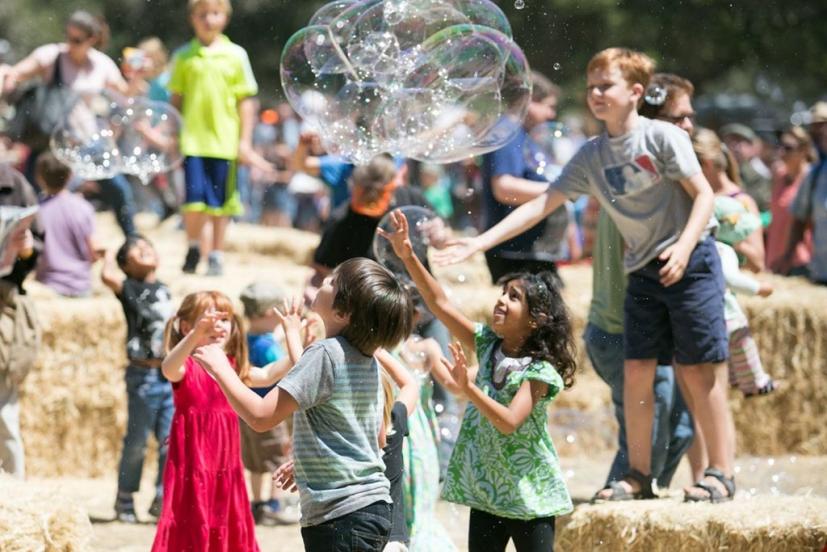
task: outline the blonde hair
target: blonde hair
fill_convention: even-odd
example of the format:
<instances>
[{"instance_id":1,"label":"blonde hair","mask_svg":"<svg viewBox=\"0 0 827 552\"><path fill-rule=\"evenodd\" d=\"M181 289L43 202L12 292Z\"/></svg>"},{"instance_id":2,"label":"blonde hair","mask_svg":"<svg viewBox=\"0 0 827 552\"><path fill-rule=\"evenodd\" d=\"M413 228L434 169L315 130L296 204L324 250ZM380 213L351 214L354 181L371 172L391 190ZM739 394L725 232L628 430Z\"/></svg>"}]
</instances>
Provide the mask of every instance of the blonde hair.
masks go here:
<instances>
[{"instance_id":1,"label":"blonde hair","mask_svg":"<svg viewBox=\"0 0 827 552\"><path fill-rule=\"evenodd\" d=\"M616 65L625 80L631 84L641 84L645 89L649 84L655 69L655 61L644 53L626 48L613 47L600 51L592 57L587 66L587 73Z\"/></svg>"},{"instance_id":2,"label":"blonde hair","mask_svg":"<svg viewBox=\"0 0 827 552\"><path fill-rule=\"evenodd\" d=\"M192 14L196 8L203 4L216 4L223 8L228 16L232 14L232 8L230 0L188 0L188 13Z\"/></svg>"},{"instance_id":3,"label":"blonde hair","mask_svg":"<svg viewBox=\"0 0 827 552\"><path fill-rule=\"evenodd\" d=\"M809 162L814 162L817 158L817 153L815 149L811 138L808 132L800 126L792 126L782 132L782 137L785 135L789 136L795 140L799 149L805 153L805 159Z\"/></svg>"},{"instance_id":4,"label":"blonde hair","mask_svg":"<svg viewBox=\"0 0 827 552\"><path fill-rule=\"evenodd\" d=\"M146 37L138 43L137 48L144 52L148 58L152 60L154 66L153 71L158 74L163 72L168 63L169 57L168 51L159 37Z\"/></svg>"},{"instance_id":5,"label":"blonde hair","mask_svg":"<svg viewBox=\"0 0 827 552\"><path fill-rule=\"evenodd\" d=\"M395 398L394 391L394 385L390 376L384 368L380 368L380 375L384 398L383 419L386 437L392 435L396 432L392 426L392 411Z\"/></svg>"},{"instance_id":6,"label":"blonde hair","mask_svg":"<svg viewBox=\"0 0 827 552\"><path fill-rule=\"evenodd\" d=\"M166 354L179 343L186 335L181 331L180 322L185 321L192 327L200 317L211 308L230 315L232 323L231 334L224 348L227 355L233 358L236 371L243 382L249 385L249 375L250 369L247 346L247 340L244 332L241 318L235 313L232 301L223 293L216 291L203 291L189 294L184 299L176 314L167 323L164 336L164 346Z\"/></svg>"},{"instance_id":7,"label":"blonde hair","mask_svg":"<svg viewBox=\"0 0 827 552\"><path fill-rule=\"evenodd\" d=\"M725 171L729 179L736 184L740 186L741 182L738 165L734 156L723 143L715 132L706 128L698 128L692 137L693 150L700 161L711 161L717 169Z\"/></svg>"}]
</instances>

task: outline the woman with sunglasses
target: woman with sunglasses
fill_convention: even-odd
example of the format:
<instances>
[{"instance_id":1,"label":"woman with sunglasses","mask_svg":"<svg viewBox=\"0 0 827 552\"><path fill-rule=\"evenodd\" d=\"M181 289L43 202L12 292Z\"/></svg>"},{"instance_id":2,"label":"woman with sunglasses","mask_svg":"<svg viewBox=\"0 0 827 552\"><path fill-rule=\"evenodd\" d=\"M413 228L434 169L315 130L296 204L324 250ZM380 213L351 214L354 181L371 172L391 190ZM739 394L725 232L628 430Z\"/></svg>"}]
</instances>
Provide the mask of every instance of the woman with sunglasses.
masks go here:
<instances>
[{"instance_id":1,"label":"woman with sunglasses","mask_svg":"<svg viewBox=\"0 0 827 552\"><path fill-rule=\"evenodd\" d=\"M795 126L787 129L780 135L780 159L773 167L773 183L771 201L772 221L767 230L766 257L767 265L775 272L787 275L807 275L807 267L812 255L812 241L810 231L806 232L802 240L795 245L792 256L788 259L784 259L785 253L794 219L790 211L793 201L804 178L808 173L816 155L811 138L804 128Z\"/></svg>"},{"instance_id":2,"label":"woman with sunglasses","mask_svg":"<svg viewBox=\"0 0 827 552\"><path fill-rule=\"evenodd\" d=\"M112 59L96 48L101 46L108 34L108 27L104 21L85 11L76 11L68 19L65 28L65 42L44 45L36 49L28 56L6 71L2 83L3 94L10 92L23 83L38 78L49 83L56 73L54 65L59 64L59 72L62 85L79 94L100 93L107 90L130 96L131 88ZM134 210L134 200L129 182L121 174L111 179L97 181L96 192L100 199L113 208L118 222L125 234L129 235L135 232L133 220ZM41 151L32 151L27 162L26 176L33 183L34 162Z\"/></svg>"}]
</instances>

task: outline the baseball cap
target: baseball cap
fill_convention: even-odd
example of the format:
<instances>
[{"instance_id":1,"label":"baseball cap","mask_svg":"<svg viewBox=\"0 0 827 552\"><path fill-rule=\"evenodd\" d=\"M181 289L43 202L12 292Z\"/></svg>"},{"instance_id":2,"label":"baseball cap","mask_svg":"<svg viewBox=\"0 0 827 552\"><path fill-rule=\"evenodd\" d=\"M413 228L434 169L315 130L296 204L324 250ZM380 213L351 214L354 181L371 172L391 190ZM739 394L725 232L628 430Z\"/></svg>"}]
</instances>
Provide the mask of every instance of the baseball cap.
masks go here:
<instances>
[{"instance_id":1,"label":"baseball cap","mask_svg":"<svg viewBox=\"0 0 827 552\"><path fill-rule=\"evenodd\" d=\"M744 138L748 140L753 141L757 139L756 133L749 127L743 124L737 123L731 123L721 127L719 133L722 138L728 136L736 136Z\"/></svg>"},{"instance_id":2,"label":"baseball cap","mask_svg":"<svg viewBox=\"0 0 827 552\"><path fill-rule=\"evenodd\" d=\"M240 299L243 305L245 316L249 317L260 316L266 313L267 310L280 305L285 300L286 295L281 288L273 284L262 281L257 281L244 288L241 293Z\"/></svg>"},{"instance_id":3,"label":"baseball cap","mask_svg":"<svg viewBox=\"0 0 827 552\"><path fill-rule=\"evenodd\" d=\"M810 124L817 123L827 123L827 101L819 101L812 105L809 111L810 119Z\"/></svg>"}]
</instances>

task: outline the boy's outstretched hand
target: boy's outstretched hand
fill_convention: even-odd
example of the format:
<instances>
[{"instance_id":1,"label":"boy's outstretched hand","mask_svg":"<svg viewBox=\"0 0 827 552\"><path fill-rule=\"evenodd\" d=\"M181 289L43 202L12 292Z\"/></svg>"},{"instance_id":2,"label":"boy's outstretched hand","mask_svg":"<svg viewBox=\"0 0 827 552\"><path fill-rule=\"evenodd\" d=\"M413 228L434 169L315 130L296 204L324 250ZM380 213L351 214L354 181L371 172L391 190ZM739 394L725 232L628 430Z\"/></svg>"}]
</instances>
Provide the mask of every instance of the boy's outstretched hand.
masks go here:
<instances>
[{"instance_id":1,"label":"boy's outstretched hand","mask_svg":"<svg viewBox=\"0 0 827 552\"><path fill-rule=\"evenodd\" d=\"M397 256L403 260L414 257L413 248L409 235L409 225L406 217L400 210L396 209L390 213L390 219L395 231L389 232L377 227L379 235L388 240Z\"/></svg>"},{"instance_id":2,"label":"boy's outstretched hand","mask_svg":"<svg viewBox=\"0 0 827 552\"><path fill-rule=\"evenodd\" d=\"M295 482L294 471L294 463L292 460L281 465L273 474L273 480L280 488L289 492L295 492L298 490Z\"/></svg>"},{"instance_id":3,"label":"boy's outstretched hand","mask_svg":"<svg viewBox=\"0 0 827 552\"><path fill-rule=\"evenodd\" d=\"M193 358L210 374L215 377L223 371L227 370L234 372L232 367L222 346L218 344L210 344L196 348L192 354Z\"/></svg>"},{"instance_id":4,"label":"boy's outstretched hand","mask_svg":"<svg viewBox=\"0 0 827 552\"><path fill-rule=\"evenodd\" d=\"M302 299L294 296L289 299L285 299L281 309L277 307L272 307L279 322L283 326L284 332L293 331L300 333L302 326Z\"/></svg>"},{"instance_id":5,"label":"boy's outstretched hand","mask_svg":"<svg viewBox=\"0 0 827 552\"><path fill-rule=\"evenodd\" d=\"M434 253L432 257L435 265L439 266L443 266L460 263L483 249L477 238L473 237L456 239L446 241L442 249Z\"/></svg>"}]
</instances>

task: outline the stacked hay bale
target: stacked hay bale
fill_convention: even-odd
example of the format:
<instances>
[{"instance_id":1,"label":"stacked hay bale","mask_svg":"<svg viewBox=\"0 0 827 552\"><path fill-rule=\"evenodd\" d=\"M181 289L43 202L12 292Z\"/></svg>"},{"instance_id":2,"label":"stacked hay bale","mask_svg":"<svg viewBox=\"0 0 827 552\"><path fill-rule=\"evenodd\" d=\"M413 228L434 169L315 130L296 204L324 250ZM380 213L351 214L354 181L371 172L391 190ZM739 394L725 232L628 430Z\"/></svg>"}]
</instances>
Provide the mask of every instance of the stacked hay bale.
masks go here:
<instances>
[{"instance_id":1,"label":"stacked hay bale","mask_svg":"<svg viewBox=\"0 0 827 552\"><path fill-rule=\"evenodd\" d=\"M0 552L28 552L32 551L55 552L79 552L89 550L92 537L92 528L87 514L79 505L69 501L59 489L49 485L18 481L0 473L0 488L4 489L0 497Z\"/></svg>"},{"instance_id":2,"label":"stacked hay bale","mask_svg":"<svg viewBox=\"0 0 827 552\"><path fill-rule=\"evenodd\" d=\"M670 500L644 501L579 506L572 515L562 519L556 542L561 550L623 550L629 552L704 552L712 550L726 550L730 552L774 552L780 550L803 550L821 551L827 542L827 500L813 497L793 496L789 497L758 497L721 504L711 507L707 504L688 504Z\"/></svg>"}]
</instances>

